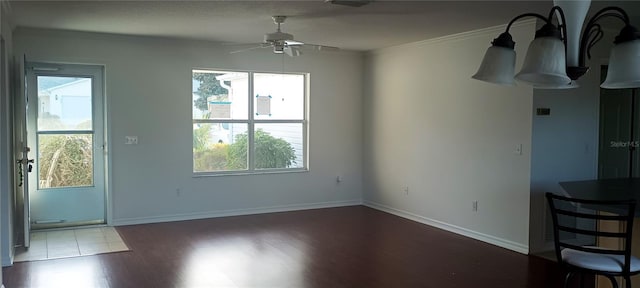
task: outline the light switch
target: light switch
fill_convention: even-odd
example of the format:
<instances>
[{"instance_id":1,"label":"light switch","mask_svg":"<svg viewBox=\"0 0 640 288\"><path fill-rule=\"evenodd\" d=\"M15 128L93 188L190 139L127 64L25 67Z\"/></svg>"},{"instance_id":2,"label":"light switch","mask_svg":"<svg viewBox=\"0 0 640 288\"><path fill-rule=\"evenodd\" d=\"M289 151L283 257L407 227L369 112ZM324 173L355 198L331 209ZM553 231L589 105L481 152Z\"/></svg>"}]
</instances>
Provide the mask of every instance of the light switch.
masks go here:
<instances>
[{"instance_id":1,"label":"light switch","mask_svg":"<svg viewBox=\"0 0 640 288\"><path fill-rule=\"evenodd\" d=\"M522 155L522 144L517 144L515 148L515 149L514 153L518 155Z\"/></svg>"},{"instance_id":2,"label":"light switch","mask_svg":"<svg viewBox=\"0 0 640 288\"><path fill-rule=\"evenodd\" d=\"M125 136L125 144L130 145L137 145L138 143L138 137L136 136Z\"/></svg>"}]
</instances>

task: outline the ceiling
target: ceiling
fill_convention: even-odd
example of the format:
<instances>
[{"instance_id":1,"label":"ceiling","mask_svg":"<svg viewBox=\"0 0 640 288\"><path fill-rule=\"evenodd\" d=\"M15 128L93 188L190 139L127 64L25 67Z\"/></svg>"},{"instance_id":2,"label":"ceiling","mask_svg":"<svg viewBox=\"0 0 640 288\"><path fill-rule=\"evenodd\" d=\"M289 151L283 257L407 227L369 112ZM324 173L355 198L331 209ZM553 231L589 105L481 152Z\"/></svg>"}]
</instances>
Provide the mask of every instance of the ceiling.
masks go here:
<instances>
[{"instance_id":1,"label":"ceiling","mask_svg":"<svg viewBox=\"0 0 640 288\"><path fill-rule=\"evenodd\" d=\"M506 23L516 15L527 12L534 12L546 15L553 4L549 1L375 1L360 8L334 5L318 0L278 1L211 1L103 1L95 0L73 1L9 1L12 24L17 27L33 27L122 34L144 36L152 36L206 40L219 42L248 43L262 42L263 34L275 31L275 25L271 19L272 14L289 16L282 28L284 32L294 34L296 40L312 43L339 47L343 49L366 51L453 34ZM635 11L640 11L640 1L626 1L613 3ZM591 11L612 3L611 1L596 1L592 6Z\"/></svg>"}]
</instances>

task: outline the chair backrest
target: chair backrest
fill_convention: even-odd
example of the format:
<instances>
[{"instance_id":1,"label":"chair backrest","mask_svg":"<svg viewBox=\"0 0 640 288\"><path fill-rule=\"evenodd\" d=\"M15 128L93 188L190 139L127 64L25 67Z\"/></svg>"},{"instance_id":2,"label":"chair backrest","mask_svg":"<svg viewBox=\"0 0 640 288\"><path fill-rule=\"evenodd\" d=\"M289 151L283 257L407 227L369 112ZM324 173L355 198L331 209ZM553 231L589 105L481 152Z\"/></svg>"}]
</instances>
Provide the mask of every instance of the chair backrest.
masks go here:
<instances>
[{"instance_id":1,"label":"chair backrest","mask_svg":"<svg viewBox=\"0 0 640 288\"><path fill-rule=\"evenodd\" d=\"M561 249L568 248L588 252L604 254L620 255L624 255L625 260L623 271L628 273L630 270L633 221L635 214L636 200L608 201L592 200L564 197L547 192L546 195L552 216L554 236L555 252L559 263L563 263L561 255ZM613 239L623 240L624 243L621 248L608 248L588 246L581 246L560 238L560 231L596 237L605 237ZM604 221L620 227L624 227L623 231L617 232L603 231L599 231L598 226L594 224L592 228L576 227L572 225L565 225L559 221L560 216L568 220L576 220L574 221L565 221L576 223L581 220ZM581 212L587 209L596 213ZM611 212L609 213L597 213L600 211ZM579 210L576 208L584 208Z\"/></svg>"}]
</instances>

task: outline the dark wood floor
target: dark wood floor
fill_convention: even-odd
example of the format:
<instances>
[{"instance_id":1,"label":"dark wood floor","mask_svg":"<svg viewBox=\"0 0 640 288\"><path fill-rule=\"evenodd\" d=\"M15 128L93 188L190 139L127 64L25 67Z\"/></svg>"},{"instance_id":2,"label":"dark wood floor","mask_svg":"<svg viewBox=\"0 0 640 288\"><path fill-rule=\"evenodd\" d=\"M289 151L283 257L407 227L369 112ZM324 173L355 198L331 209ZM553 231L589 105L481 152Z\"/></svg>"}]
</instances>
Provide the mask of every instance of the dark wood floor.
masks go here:
<instances>
[{"instance_id":1,"label":"dark wood floor","mask_svg":"<svg viewBox=\"0 0 640 288\"><path fill-rule=\"evenodd\" d=\"M132 251L64 259L16 263L13 267L3 268L4 283L7 288L26 287L282 287L422 287L445 288L489 287L493 288L542 287L561 287L562 275L556 263L533 256L527 256L361 206L347 207L154 224L126 226L116 228Z\"/></svg>"}]
</instances>

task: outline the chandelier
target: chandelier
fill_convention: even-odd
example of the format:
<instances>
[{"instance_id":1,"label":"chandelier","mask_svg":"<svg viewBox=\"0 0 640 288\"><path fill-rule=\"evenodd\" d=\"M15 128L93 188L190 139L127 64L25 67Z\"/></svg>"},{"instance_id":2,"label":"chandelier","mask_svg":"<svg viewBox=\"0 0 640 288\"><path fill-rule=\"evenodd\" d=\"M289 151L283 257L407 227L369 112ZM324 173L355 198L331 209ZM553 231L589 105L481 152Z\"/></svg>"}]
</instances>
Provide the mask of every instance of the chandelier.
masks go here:
<instances>
[{"instance_id":1,"label":"chandelier","mask_svg":"<svg viewBox=\"0 0 640 288\"><path fill-rule=\"evenodd\" d=\"M486 52L478 71L472 78L491 83L505 85L514 85L514 78L520 81L541 89L568 89L578 87L575 81L590 70L585 63L585 58L591 58L590 49L603 38L604 33L599 21L605 17L618 18L624 25L615 39L610 55L606 80L600 85L603 89L640 88L640 32L630 24L630 17L621 7L606 7L594 14L588 21L584 29L582 27L590 6L590 1L556 0L547 17L534 13L526 13L515 17L509 22L505 31L492 41L492 45ZM535 38L529 45L521 71L514 77L516 54L514 49L515 43L508 31L514 22L527 17L535 17L544 21L544 25L536 31ZM553 23L554 15L557 20L557 25Z\"/></svg>"}]
</instances>

